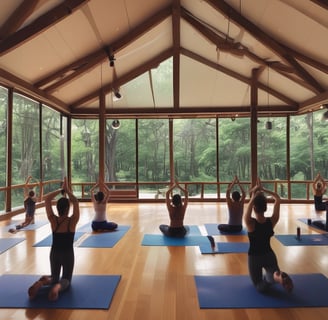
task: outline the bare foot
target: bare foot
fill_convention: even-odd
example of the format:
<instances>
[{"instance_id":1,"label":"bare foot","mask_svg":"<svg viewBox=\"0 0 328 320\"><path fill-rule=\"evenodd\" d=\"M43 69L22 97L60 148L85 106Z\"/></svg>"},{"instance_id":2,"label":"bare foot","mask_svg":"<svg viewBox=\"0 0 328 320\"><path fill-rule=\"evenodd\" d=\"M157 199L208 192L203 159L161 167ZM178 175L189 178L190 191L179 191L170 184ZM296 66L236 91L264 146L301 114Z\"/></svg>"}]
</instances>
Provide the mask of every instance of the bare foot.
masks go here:
<instances>
[{"instance_id":1,"label":"bare foot","mask_svg":"<svg viewBox=\"0 0 328 320\"><path fill-rule=\"evenodd\" d=\"M38 280L39 281L37 281L28 289L28 293L29 297L31 300L35 298L39 290L43 285L43 283L42 282Z\"/></svg>"},{"instance_id":2,"label":"bare foot","mask_svg":"<svg viewBox=\"0 0 328 320\"><path fill-rule=\"evenodd\" d=\"M54 285L51 289L48 295L48 299L51 301L56 301L58 299L60 288L61 290L61 285L58 283Z\"/></svg>"},{"instance_id":3,"label":"bare foot","mask_svg":"<svg viewBox=\"0 0 328 320\"><path fill-rule=\"evenodd\" d=\"M293 282L292 280L287 273L279 271L276 271L274 274L274 278L276 282L280 283L287 292L292 292L293 288Z\"/></svg>"}]
</instances>

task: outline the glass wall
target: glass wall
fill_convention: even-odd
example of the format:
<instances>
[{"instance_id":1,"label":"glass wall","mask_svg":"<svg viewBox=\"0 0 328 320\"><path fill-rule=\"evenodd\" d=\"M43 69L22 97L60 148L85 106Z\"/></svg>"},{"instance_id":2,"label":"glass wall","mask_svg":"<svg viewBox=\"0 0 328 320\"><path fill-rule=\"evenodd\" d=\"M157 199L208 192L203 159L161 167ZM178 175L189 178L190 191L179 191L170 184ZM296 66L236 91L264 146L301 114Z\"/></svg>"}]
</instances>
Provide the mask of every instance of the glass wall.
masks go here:
<instances>
[{"instance_id":1,"label":"glass wall","mask_svg":"<svg viewBox=\"0 0 328 320\"><path fill-rule=\"evenodd\" d=\"M134 193L133 197L153 199L163 197L170 182L172 167L174 179L185 184L193 198L224 198L227 186L236 174L247 190L251 179L251 159L250 118L223 118L167 119L120 119L120 128L113 127L113 119L106 119L105 138L105 179L114 188L137 190L135 185L139 185L139 194ZM327 121L323 120L324 109L316 112L298 116L288 117L260 118L258 122L257 135L257 152L258 175L269 189L277 188L282 197L290 199L312 199L311 182L319 171L326 180L328 176L326 149L326 144L328 140ZM67 129L68 119L56 111L18 93L13 93L12 163L11 167L12 185L24 185L28 176L44 181L60 179L67 174ZM71 119L71 161L70 166L74 191L80 197L88 197L88 191L99 175L99 119ZM8 90L0 86L0 132L1 164L0 179L1 187L6 187L7 169L7 128ZM11 197L12 207L22 206L23 188L12 188ZM4 210L5 190L0 192L0 211ZM290 158L287 158L287 128L289 124ZM291 194L288 194L288 180L290 176ZM171 134L173 145L169 145ZM269 120L272 126L266 125Z\"/></svg>"},{"instance_id":2,"label":"glass wall","mask_svg":"<svg viewBox=\"0 0 328 320\"><path fill-rule=\"evenodd\" d=\"M236 174L241 182L247 182L251 180L251 151L250 128L250 118L224 118L219 120L219 154L218 173L219 181L226 181L230 183ZM220 197L224 198L228 184L220 186ZM246 189L246 185L244 185L245 191Z\"/></svg>"},{"instance_id":3,"label":"glass wall","mask_svg":"<svg viewBox=\"0 0 328 320\"><path fill-rule=\"evenodd\" d=\"M175 119L173 122L173 146L174 164L175 176L178 181L193 182L193 184L188 184L188 189L190 196L199 197L201 192L206 193L217 194L217 189L216 184L207 184L205 190L201 190L201 185L194 182L204 181L209 183L217 181L216 170L216 119Z\"/></svg>"},{"instance_id":4,"label":"glass wall","mask_svg":"<svg viewBox=\"0 0 328 320\"><path fill-rule=\"evenodd\" d=\"M42 180L49 180L60 179L67 174L65 172L64 147L64 135L61 134L61 118L59 113L47 107L43 107L42 112L42 159L43 163L42 170L43 175Z\"/></svg>"},{"instance_id":5,"label":"glass wall","mask_svg":"<svg viewBox=\"0 0 328 320\"><path fill-rule=\"evenodd\" d=\"M274 186L266 183L265 180L276 181L283 180L278 185L278 194L282 197L288 197L288 191L287 184L285 181L287 178L287 160L286 155L287 147L286 124L286 118L280 118L278 117L273 119L267 119L261 118L258 123L257 138L257 151L258 155L257 159L258 167L258 175L263 182L264 185L269 189L273 190Z\"/></svg>"},{"instance_id":6,"label":"glass wall","mask_svg":"<svg viewBox=\"0 0 328 320\"><path fill-rule=\"evenodd\" d=\"M119 120L119 127L113 125L113 119L106 120L105 156L105 181L114 182L136 182L136 120L130 119Z\"/></svg>"},{"instance_id":7,"label":"glass wall","mask_svg":"<svg viewBox=\"0 0 328 320\"><path fill-rule=\"evenodd\" d=\"M6 167L7 159L7 153L6 149L7 145L7 117L8 95L8 90L0 86L0 186L6 186L6 179L7 165ZM3 211L5 208L5 198L6 192L0 192L0 211Z\"/></svg>"},{"instance_id":8,"label":"glass wall","mask_svg":"<svg viewBox=\"0 0 328 320\"><path fill-rule=\"evenodd\" d=\"M72 161L71 166L72 178L72 182L77 183L81 182L85 183L90 182L94 182L98 180L99 170L99 120L86 120L72 119L71 130L71 157Z\"/></svg>"},{"instance_id":9,"label":"glass wall","mask_svg":"<svg viewBox=\"0 0 328 320\"><path fill-rule=\"evenodd\" d=\"M40 180L40 153L39 114L40 108L39 103L23 96L19 94L14 94L13 99L13 124L12 159L12 184L24 184L28 176L32 176L36 180ZM22 189L14 189L12 192L12 207L21 206L24 199L24 193Z\"/></svg>"},{"instance_id":10,"label":"glass wall","mask_svg":"<svg viewBox=\"0 0 328 320\"><path fill-rule=\"evenodd\" d=\"M138 119L138 181L142 183L140 193L144 193L144 197L153 197L163 196L165 189L170 179L170 166L169 143L169 119Z\"/></svg>"}]
</instances>

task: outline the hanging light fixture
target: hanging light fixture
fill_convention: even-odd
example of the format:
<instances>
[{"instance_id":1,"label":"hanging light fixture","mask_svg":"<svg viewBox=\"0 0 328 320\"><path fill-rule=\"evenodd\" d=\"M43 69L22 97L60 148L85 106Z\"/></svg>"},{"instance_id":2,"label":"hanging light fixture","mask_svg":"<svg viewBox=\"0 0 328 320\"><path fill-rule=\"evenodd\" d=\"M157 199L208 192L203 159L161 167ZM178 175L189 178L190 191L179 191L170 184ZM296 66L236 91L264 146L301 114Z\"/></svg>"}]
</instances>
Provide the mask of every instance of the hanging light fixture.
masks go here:
<instances>
[{"instance_id":1,"label":"hanging light fixture","mask_svg":"<svg viewBox=\"0 0 328 320\"><path fill-rule=\"evenodd\" d=\"M271 130L272 128L272 120L271 122L269 116L268 119L265 125L265 127L267 130ZM267 103L269 109L270 107L269 92L267 90ZM268 89L269 87L269 74L270 68L268 67L267 83Z\"/></svg>"},{"instance_id":2,"label":"hanging light fixture","mask_svg":"<svg viewBox=\"0 0 328 320\"><path fill-rule=\"evenodd\" d=\"M120 124L121 125L119 120L117 119L115 120L113 120L112 125L111 125L114 130L116 130L120 128Z\"/></svg>"},{"instance_id":3,"label":"hanging light fixture","mask_svg":"<svg viewBox=\"0 0 328 320\"><path fill-rule=\"evenodd\" d=\"M326 108L327 111L324 112L322 118L323 120L328 121L328 104L324 104L323 103L322 108Z\"/></svg>"},{"instance_id":4,"label":"hanging light fixture","mask_svg":"<svg viewBox=\"0 0 328 320\"><path fill-rule=\"evenodd\" d=\"M121 99L122 98L122 94L120 93L119 89L114 89L113 91L114 93L113 100L116 101Z\"/></svg>"}]
</instances>

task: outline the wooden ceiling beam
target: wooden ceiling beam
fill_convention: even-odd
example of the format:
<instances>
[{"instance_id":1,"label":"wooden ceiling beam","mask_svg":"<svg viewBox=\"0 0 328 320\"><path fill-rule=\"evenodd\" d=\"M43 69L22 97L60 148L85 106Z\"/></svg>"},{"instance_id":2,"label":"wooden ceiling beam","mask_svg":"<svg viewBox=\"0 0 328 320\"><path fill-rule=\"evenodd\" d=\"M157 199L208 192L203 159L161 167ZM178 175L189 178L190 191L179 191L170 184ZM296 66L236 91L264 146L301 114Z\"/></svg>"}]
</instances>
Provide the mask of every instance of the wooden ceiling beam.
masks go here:
<instances>
[{"instance_id":1,"label":"wooden ceiling beam","mask_svg":"<svg viewBox=\"0 0 328 320\"><path fill-rule=\"evenodd\" d=\"M86 4L89 0L67 0L62 3L49 11L45 14L41 16L31 23L25 27L19 30L5 39L4 41L0 42L0 57L7 53L13 50L27 41L35 37L71 14L82 6Z\"/></svg>"},{"instance_id":2,"label":"wooden ceiling beam","mask_svg":"<svg viewBox=\"0 0 328 320\"><path fill-rule=\"evenodd\" d=\"M153 68L157 68L159 64L171 57L173 53L171 48L170 48L146 63L139 66L135 68L131 71L126 74L119 77L114 82L107 84L76 101L71 104L70 107L73 111L82 107L83 107L84 103L98 99L100 91L107 94L113 90L113 88L117 88L141 75L146 72Z\"/></svg>"},{"instance_id":3,"label":"wooden ceiling beam","mask_svg":"<svg viewBox=\"0 0 328 320\"><path fill-rule=\"evenodd\" d=\"M313 87L314 90L318 93L324 92L325 90L313 76L301 66L293 56L288 52L276 41L247 19L237 12L234 8L230 6L224 1L208 0L204 0L219 12L223 14L233 21L238 25L248 31L250 34L264 45L274 52L294 68L296 73L306 82Z\"/></svg>"},{"instance_id":4,"label":"wooden ceiling beam","mask_svg":"<svg viewBox=\"0 0 328 320\"><path fill-rule=\"evenodd\" d=\"M86 73L109 57L105 47L89 55L78 60L51 74L35 83L35 86L40 87L45 87L44 89L48 92L52 92L61 86L72 81L79 76ZM172 7L170 6L158 12L146 21L134 28L125 35L116 41L106 46L108 50L109 47L114 54L120 51L133 42L167 18L172 14ZM49 87L45 85L50 84Z\"/></svg>"},{"instance_id":5,"label":"wooden ceiling beam","mask_svg":"<svg viewBox=\"0 0 328 320\"><path fill-rule=\"evenodd\" d=\"M14 11L7 19L3 24L0 29L0 40L3 41L12 34L17 31L26 20L33 12L37 5L40 0L24 0Z\"/></svg>"},{"instance_id":6,"label":"wooden ceiling beam","mask_svg":"<svg viewBox=\"0 0 328 320\"><path fill-rule=\"evenodd\" d=\"M232 77L247 84L247 85L251 85L251 79L244 76L238 73L220 65L204 58L203 57L188 50L183 48L181 48L181 53L193 59L210 67L226 74L227 75ZM293 100L289 98L277 91L259 82L257 82L257 87L262 90L274 96L288 105L296 106L299 104Z\"/></svg>"}]
</instances>

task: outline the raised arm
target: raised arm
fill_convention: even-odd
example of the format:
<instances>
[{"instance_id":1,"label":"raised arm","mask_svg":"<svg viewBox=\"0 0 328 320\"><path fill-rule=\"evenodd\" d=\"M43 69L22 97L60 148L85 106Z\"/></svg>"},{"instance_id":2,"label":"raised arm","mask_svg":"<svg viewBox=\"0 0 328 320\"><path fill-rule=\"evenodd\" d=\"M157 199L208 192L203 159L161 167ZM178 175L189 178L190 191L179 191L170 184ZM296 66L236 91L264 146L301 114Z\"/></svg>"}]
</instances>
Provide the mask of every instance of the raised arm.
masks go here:
<instances>
[{"instance_id":1,"label":"raised arm","mask_svg":"<svg viewBox=\"0 0 328 320\"><path fill-rule=\"evenodd\" d=\"M171 206L171 197L170 199L171 193L176 186L175 182L174 185L173 183L167 191L166 194L166 205L169 210Z\"/></svg>"},{"instance_id":2,"label":"raised arm","mask_svg":"<svg viewBox=\"0 0 328 320\"><path fill-rule=\"evenodd\" d=\"M73 212L71 216L73 223L74 224L76 225L79 220L80 216L80 213L78 200L74 195L68 185L67 179L65 177L64 179L63 188L65 191L69 199L73 206Z\"/></svg>"},{"instance_id":3,"label":"raised arm","mask_svg":"<svg viewBox=\"0 0 328 320\"><path fill-rule=\"evenodd\" d=\"M246 197L246 193L238 178L237 179L236 181L240 189L241 193L241 197L240 201L244 201Z\"/></svg>"},{"instance_id":4,"label":"raised arm","mask_svg":"<svg viewBox=\"0 0 328 320\"><path fill-rule=\"evenodd\" d=\"M273 210L271 218L271 220L273 227L276 225L279 220L280 214L280 206L281 200L278 194L275 192L265 189L262 190L267 194L271 195L274 199L274 203Z\"/></svg>"}]
</instances>

